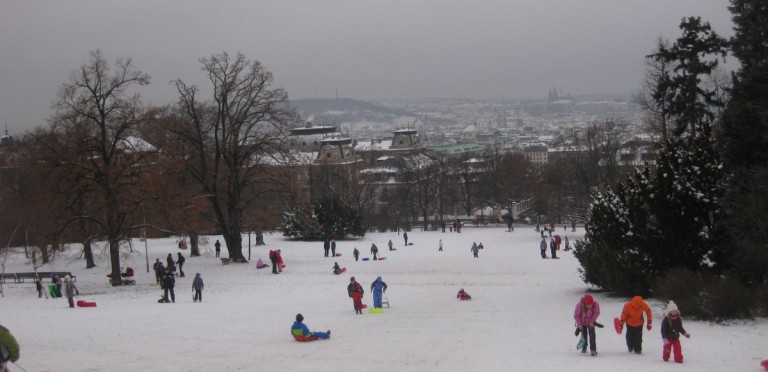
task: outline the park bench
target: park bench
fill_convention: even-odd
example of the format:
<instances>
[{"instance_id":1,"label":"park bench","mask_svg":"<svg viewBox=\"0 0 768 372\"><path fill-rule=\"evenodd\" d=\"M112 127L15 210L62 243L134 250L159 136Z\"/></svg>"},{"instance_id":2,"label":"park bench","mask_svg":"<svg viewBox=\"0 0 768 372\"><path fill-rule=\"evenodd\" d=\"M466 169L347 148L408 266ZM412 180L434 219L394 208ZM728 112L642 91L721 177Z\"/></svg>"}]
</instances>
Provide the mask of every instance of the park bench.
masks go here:
<instances>
[{"instance_id":1,"label":"park bench","mask_svg":"<svg viewBox=\"0 0 768 372\"><path fill-rule=\"evenodd\" d=\"M15 273L15 279L17 283L25 282L26 279L29 279L33 281L38 277L43 280L51 278L55 275L63 279L68 274L72 279L72 281L76 281L76 276L69 272L25 272L23 273Z\"/></svg>"},{"instance_id":2,"label":"park bench","mask_svg":"<svg viewBox=\"0 0 768 372\"><path fill-rule=\"evenodd\" d=\"M0 275L0 281L4 283L10 280L11 279L15 282L17 281L15 273L3 273L1 274Z\"/></svg>"}]
</instances>

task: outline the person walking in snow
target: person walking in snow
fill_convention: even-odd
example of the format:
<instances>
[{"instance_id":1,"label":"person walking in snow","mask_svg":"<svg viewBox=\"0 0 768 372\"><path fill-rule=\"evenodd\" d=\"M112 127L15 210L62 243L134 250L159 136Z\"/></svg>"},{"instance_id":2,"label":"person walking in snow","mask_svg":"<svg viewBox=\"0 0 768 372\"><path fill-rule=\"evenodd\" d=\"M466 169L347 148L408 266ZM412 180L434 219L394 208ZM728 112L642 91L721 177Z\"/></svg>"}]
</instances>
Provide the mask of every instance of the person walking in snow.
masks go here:
<instances>
[{"instance_id":1,"label":"person walking in snow","mask_svg":"<svg viewBox=\"0 0 768 372\"><path fill-rule=\"evenodd\" d=\"M326 238L324 242L324 257L329 257L330 243L330 242L329 238Z\"/></svg>"},{"instance_id":2,"label":"person walking in snow","mask_svg":"<svg viewBox=\"0 0 768 372\"><path fill-rule=\"evenodd\" d=\"M558 259L558 257L556 255L557 246L555 241L554 239L550 239L550 246L551 258L554 259Z\"/></svg>"},{"instance_id":3,"label":"person walking in snow","mask_svg":"<svg viewBox=\"0 0 768 372\"><path fill-rule=\"evenodd\" d=\"M154 263L153 268L155 270L156 280L158 284L162 284L162 279L164 275L165 271L165 268L159 258L156 258L156 262Z\"/></svg>"},{"instance_id":4,"label":"person walking in snow","mask_svg":"<svg viewBox=\"0 0 768 372\"><path fill-rule=\"evenodd\" d=\"M353 254L355 261L358 261L359 257L359 250L355 247L353 251Z\"/></svg>"},{"instance_id":5,"label":"person walking in snow","mask_svg":"<svg viewBox=\"0 0 768 372\"><path fill-rule=\"evenodd\" d=\"M480 257L478 255L479 249L478 244L477 246L476 242L473 242L473 244L471 248L471 252L472 252L474 257L476 258Z\"/></svg>"},{"instance_id":6,"label":"person walking in snow","mask_svg":"<svg viewBox=\"0 0 768 372\"><path fill-rule=\"evenodd\" d=\"M542 237L542 239L540 243L540 248L542 260L547 258L546 254L547 244L544 237Z\"/></svg>"},{"instance_id":7,"label":"person walking in snow","mask_svg":"<svg viewBox=\"0 0 768 372\"><path fill-rule=\"evenodd\" d=\"M570 249L569 239L566 235L564 238L564 251L569 251Z\"/></svg>"},{"instance_id":8,"label":"person walking in snow","mask_svg":"<svg viewBox=\"0 0 768 372\"><path fill-rule=\"evenodd\" d=\"M65 293L67 297L69 304L70 309L75 307L74 300L75 289L73 284L70 275L66 275L64 278L64 285Z\"/></svg>"},{"instance_id":9,"label":"person walking in snow","mask_svg":"<svg viewBox=\"0 0 768 372\"><path fill-rule=\"evenodd\" d=\"M393 249L393 243L391 239L388 242L388 246L390 251L394 250Z\"/></svg>"},{"instance_id":10,"label":"person walking in snow","mask_svg":"<svg viewBox=\"0 0 768 372\"><path fill-rule=\"evenodd\" d=\"M353 299L353 304L356 314L362 314L363 305L362 300L364 293L363 287L358 283L356 281L354 276L350 278L350 283L348 286L348 291L349 297Z\"/></svg>"},{"instance_id":11,"label":"person walking in snow","mask_svg":"<svg viewBox=\"0 0 768 372\"><path fill-rule=\"evenodd\" d=\"M184 277L185 275L183 271L183 266L185 262L185 259L181 252L176 253L178 254L177 262L179 271L179 277Z\"/></svg>"},{"instance_id":12,"label":"person walking in snow","mask_svg":"<svg viewBox=\"0 0 768 372\"><path fill-rule=\"evenodd\" d=\"M590 294L585 294L577 304L574 311L574 318L584 341L581 351L582 353L586 353L587 341L589 346L592 356L597 356L595 327L597 319L600 314L600 309L599 305Z\"/></svg>"},{"instance_id":13,"label":"person walking in snow","mask_svg":"<svg viewBox=\"0 0 768 372\"><path fill-rule=\"evenodd\" d=\"M646 324L647 330L651 331L652 325L652 313L651 309L641 296L635 296L623 306L623 308L620 319L620 323L622 327L626 324L626 340L628 351L638 354L642 354L642 336L644 323ZM647 318L647 321L644 317L644 313Z\"/></svg>"},{"instance_id":14,"label":"person walking in snow","mask_svg":"<svg viewBox=\"0 0 768 372\"><path fill-rule=\"evenodd\" d=\"M330 247L331 251L331 256L334 257L336 256L336 241L335 236L333 237L331 237Z\"/></svg>"},{"instance_id":15,"label":"person walking in snow","mask_svg":"<svg viewBox=\"0 0 768 372\"><path fill-rule=\"evenodd\" d=\"M62 282L60 278L56 274L52 275L52 283L54 284L55 292L55 297L59 298L62 297L62 292L61 290L62 286Z\"/></svg>"},{"instance_id":16,"label":"person walking in snow","mask_svg":"<svg viewBox=\"0 0 768 372\"><path fill-rule=\"evenodd\" d=\"M193 302L197 302L198 301L202 302L202 291L204 287L204 283L200 273L196 273L192 283L192 288L194 293L193 298Z\"/></svg>"},{"instance_id":17,"label":"person walking in snow","mask_svg":"<svg viewBox=\"0 0 768 372\"><path fill-rule=\"evenodd\" d=\"M443 251L443 246L442 239L440 239L439 242L439 251Z\"/></svg>"},{"instance_id":18,"label":"person walking in snow","mask_svg":"<svg viewBox=\"0 0 768 372\"><path fill-rule=\"evenodd\" d=\"M291 328L291 333L297 341L309 341L319 339L326 339L330 338L331 332L329 329L327 332L311 332L307 326L303 322L304 318L301 314L297 314L294 322Z\"/></svg>"},{"instance_id":19,"label":"person walking in snow","mask_svg":"<svg viewBox=\"0 0 768 372\"><path fill-rule=\"evenodd\" d=\"M170 300L175 303L175 294L174 290L175 282L175 276L170 268L168 267L165 272L162 283L162 288L164 292L163 298L163 302L168 303L169 301L169 293L170 295Z\"/></svg>"},{"instance_id":20,"label":"person walking in snow","mask_svg":"<svg viewBox=\"0 0 768 372\"><path fill-rule=\"evenodd\" d=\"M279 274L278 267L278 262L277 255L276 251L270 249L269 254L269 258L272 265L272 273L275 274Z\"/></svg>"},{"instance_id":21,"label":"person walking in snow","mask_svg":"<svg viewBox=\"0 0 768 372\"><path fill-rule=\"evenodd\" d=\"M371 291L373 295L374 308L382 308L382 295L386 292L387 288L387 284L382 280L381 276L378 276L375 281L371 285Z\"/></svg>"},{"instance_id":22,"label":"person walking in snow","mask_svg":"<svg viewBox=\"0 0 768 372\"><path fill-rule=\"evenodd\" d=\"M409 245L408 244L408 236L407 232L404 231L403 235L405 246Z\"/></svg>"},{"instance_id":23,"label":"person walking in snow","mask_svg":"<svg viewBox=\"0 0 768 372\"><path fill-rule=\"evenodd\" d=\"M377 260L378 254L378 249L376 245L374 244L372 244L371 249L371 253L373 256L373 260Z\"/></svg>"},{"instance_id":24,"label":"person walking in snow","mask_svg":"<svg viewBox=\"0 0 768 372\"><path fill-rule=\"evenodd\" d=\"M166 259L167 263L166 269L170 269L173 274L175 275L176 269L175 263L174 261L171 253L169 253Z\"/></svg>"},{"instance_id":25,"label":"person walking in snow","mask_svg":"<svg viewBox=\"0 0 768 372\"><path fill-rule=\"evenodd\" d=\"M661 329L661 334L664 342L663 351L663 360L668 361L671 353L674 353L674 361L677 363L683 363L683 357L682 350L679 338L681 334L690 339L690 334L686 332L682 324L681 316L677 305L672 301L670 301L667 307L665 316L662 322Z\"/></svg>"},{"instance_id":26,"label":"person walking in snow","mask_svg":"<svg viewBox=\"0 0 768 372\"><path fill-rule=\"evenodd\" d=\"M215 245L215 257L220 257L221 248L221 244L220 244L219 240L216 240Z\"/></svg>"}]
</instances>

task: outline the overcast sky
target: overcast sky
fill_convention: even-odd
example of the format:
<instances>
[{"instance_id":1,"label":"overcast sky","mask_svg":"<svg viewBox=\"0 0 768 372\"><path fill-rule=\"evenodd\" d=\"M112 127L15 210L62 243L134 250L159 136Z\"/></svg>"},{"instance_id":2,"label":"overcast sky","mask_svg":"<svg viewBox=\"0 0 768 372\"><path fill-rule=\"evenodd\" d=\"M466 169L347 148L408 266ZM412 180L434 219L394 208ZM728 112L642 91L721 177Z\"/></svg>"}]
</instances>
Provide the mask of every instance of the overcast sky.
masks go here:
<instances>
[{"instance_id":1,"label":"overcast sky","mask_svg":"<svg viewBox=\"0 0 768 372\"><path fill-rule=\"evenodd\" d=\"M225 51L261 61L275 76L275 85L286 89L291 98L328 98L336 96L367 100L422 97L513 98L542 98L554 86L569 94L626 93L637 89L642 76L644 56L651 52L659 35L673 40L680 35L678 26L683 16L702 16L723 36L733 34L727 0L278 0L206 1L190 0L58 1L0 0L0 123L7 124L12 135L44 124L59 87L69 79L69 73L87 61L89 51L100 49L111 63L121 57L133 58L136 68L153 76L151 85L141 90L145 103L159 105L174 102L176 94L169 82L179 77L187 82L204 83L198 59Z\"/></svg>"}]
</instances>

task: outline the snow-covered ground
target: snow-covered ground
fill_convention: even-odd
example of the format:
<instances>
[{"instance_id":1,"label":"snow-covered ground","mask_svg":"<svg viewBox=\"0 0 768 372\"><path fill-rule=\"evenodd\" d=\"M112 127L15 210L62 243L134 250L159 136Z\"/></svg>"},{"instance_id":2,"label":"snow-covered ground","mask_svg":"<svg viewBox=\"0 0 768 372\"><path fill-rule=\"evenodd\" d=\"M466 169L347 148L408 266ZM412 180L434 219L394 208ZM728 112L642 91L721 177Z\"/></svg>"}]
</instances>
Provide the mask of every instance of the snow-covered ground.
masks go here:
<instances>
[{"instance_id":1,"label":"snow-covered ground","mask_svg":"<svg viewBox=\"0 0 768 372\"><path fill-rule=\"evenodd\" d=\"M75 245L39 271L71 271L76 275L81 299L96 302L98 307L68 309L65 299L38 299L33 283L4 284L5 297L0 299L0 323L10 329L22 346L19 366L30 372L51 371L332 371L674 371L760 371L759 361L768 357L768 323L765 319L721 325L685 319L686 308L680 309L691 338L682 340L685 364L662 362L659 329L664 305L657 300L648 300L654 311L654 329L644 333L643 355L628 354L623 335L617 335L611 325L627 298L612 298L600 293L594 294L603 311L598 321L607 326L597 332L598 357L577 352L572 313L576 302L590 288L579 279L577 261L570 252L560 252L561 260L542 260L538 248L541 237L528 226L518 226L512 234L501 228L464 228L460 234L412 231L408 235L414 245L405 247L398 233L371 233L361 239L337 242L341 258L323 258L322 242L290 242L278 234L265 236L267 245L252 248L252 263L221 265L211 249L216 237L209 237L202 257L188 258L184 270L187 276L177 280L175 304L158 304L161 290L154 283L154 274L146 272L144 242L134 241L134 251L123 254L125 265L135 268L137 285L113 288L107 283L108 255L102 248L97 250L98 267L87 271ZM392 305L381 314L356 315L346 289L352 275L366 288L365 303L371 306L370 284L379 274L389 286L386 294ZM289 330L297 313L302 313L310 330L332 330L331 340L306 343L294 342ZM256 258L266 259L269 249L281 249L287 268L278 276L255 268ZM175 238L148 240L150 264L178 251ZM3 258L6 272L33 271L21 248ZM355 262L351 253L355 246L368 258L371 243L376 243L386 260ZM191 281L197 271L205 278L204 302L192 302ZM484 248L475 260L470 252L472 242L483 242ZM474 298L470 301L458 301L455 296L462 287ZM343 275L333 275L331 268L335 260L348 271ZM563 232L562 228L557 232L572 239L583 235L583 230ZM387 251L387 240L393 240L398 251ZM444 251L438 252L438 239L443 241Z\"/></svg>"}]
</instances>

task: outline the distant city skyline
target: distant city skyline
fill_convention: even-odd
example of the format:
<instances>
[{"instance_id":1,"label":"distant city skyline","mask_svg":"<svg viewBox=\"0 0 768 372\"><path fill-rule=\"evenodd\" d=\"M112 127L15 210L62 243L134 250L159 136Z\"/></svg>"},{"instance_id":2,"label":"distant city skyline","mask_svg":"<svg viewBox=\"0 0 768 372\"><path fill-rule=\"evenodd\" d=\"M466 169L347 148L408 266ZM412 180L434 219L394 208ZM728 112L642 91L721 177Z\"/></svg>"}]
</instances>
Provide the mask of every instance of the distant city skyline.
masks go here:
<instances>
[{"instance_id":1,"label":"distant city skyline","mask_svg":"<svg viewBox=\"0 0 768 372\"><path fill-rule=\"evenodd\" d=\"M68 1L0 1L0 123L14 135L44 125L59 87L68 80L71 72L87 62L89 52L100 48L108 61L132 57L135 68L152 76L152 84L138 90L146 105L170 105L178 98L170 81L177 79L207 87L198 59L225 51L231 55L241 52L248 58L258 60L274 75L274 86L285 88L292 99L345 97L371 101L436 97L529 99L546 97L553 86L567 94L627 94L639 87L643 72L644 56L651 53L659 36L674 41L680 34L678 26L683 17L700 16L724 37L733 34L727 0L584 0L580 1L524 0L509 2L494 0L461 1L445 0L362 2L356 0L292 1L268 0L264 1L232 0L213 2L197 0L99 2L76 0Z\"/></svg>"}]
</instances>

